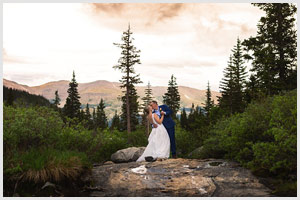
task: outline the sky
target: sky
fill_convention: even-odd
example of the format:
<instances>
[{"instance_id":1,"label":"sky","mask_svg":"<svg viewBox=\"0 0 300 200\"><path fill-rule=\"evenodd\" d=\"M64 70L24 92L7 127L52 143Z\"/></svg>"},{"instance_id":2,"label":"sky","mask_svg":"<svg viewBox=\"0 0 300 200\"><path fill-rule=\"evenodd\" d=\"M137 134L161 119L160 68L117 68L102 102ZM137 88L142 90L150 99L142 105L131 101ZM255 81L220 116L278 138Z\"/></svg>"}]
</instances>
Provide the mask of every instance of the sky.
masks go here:
<instances>
[{"instance_id":1,"label":"sky","mask_svg":"<svg viewBox=\"0 0 300 200\"><path fill-rule=\"evenodd\" d=\"M99 80L105 80L117 82L121 79L121 72L113 68L118 62L121 50L112 43L121 43L122 32L127 30L129 22L133 33L134 45L141 51L140 56L141 64L135 66L135 70L144 83L138 85L147 85L149 80L152 86L167 86L172 74L176 77L177 85L206 90L208 80L212 90L219 91L219 84L223 76L223 71L226 66L232 50L238 38L242 40L256 35L257 29L256 25L264 12L248 3L194 3L172 4L128 3L118 4L68 3L3 3L3 78L27 85L32 86L40 85L51 81L66 80L71 80L74 69L77 82L84 83Z\"/></svg>"}]
</instances>

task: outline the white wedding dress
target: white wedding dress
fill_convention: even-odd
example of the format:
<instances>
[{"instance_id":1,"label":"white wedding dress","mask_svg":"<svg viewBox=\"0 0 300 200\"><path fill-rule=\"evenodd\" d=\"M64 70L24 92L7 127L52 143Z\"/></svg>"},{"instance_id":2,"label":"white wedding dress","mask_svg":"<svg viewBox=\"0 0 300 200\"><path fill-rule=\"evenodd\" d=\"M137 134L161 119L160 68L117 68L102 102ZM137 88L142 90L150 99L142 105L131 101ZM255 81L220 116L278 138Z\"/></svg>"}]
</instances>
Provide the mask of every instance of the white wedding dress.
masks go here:
<instances>
[{"instance_id":1,"label":"white wedding dress","mask_svg":"<svg viewBox=\"0 0 300 200\"><path fill-rule=\"evenodd\" d=\"M145 157L150 156L151 156L155 159L160 158L169 158L170 150L170 141L169 136L166 129L163 124L159 124L155 121L154 116L154 112L152 115L153 122L159 126L156 128L152 128L152 130L148 138L148 144L143 154L138 158L136 162L145 161Z\"/></svg>"}]
</instances>

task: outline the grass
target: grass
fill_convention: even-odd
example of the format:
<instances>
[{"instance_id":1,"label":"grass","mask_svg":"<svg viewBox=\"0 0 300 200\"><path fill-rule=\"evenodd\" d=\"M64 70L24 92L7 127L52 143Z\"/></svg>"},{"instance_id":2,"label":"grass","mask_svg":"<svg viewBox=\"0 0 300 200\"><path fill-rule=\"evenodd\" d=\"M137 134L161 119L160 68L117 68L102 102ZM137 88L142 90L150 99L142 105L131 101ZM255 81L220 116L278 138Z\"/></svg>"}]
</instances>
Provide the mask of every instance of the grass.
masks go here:
<instances>
[{"instance_id":1,"label":"grass","mask_svg":"<svg viewBox=\"0 0 300 200\"><path fill-rule=\"evenodd\" d=\"M18 177L23 181L32 181L36 183L48 181L54 181L58 182L67 179L76 179L81 173L85 169L90 167L91 165L88 160L86 154L78 152L72 151L61 151L53 149L30 149L32 150L23 153L18 156L16 160L18 163L18 165L21 169Z\"/></svg>"}]
</instances>

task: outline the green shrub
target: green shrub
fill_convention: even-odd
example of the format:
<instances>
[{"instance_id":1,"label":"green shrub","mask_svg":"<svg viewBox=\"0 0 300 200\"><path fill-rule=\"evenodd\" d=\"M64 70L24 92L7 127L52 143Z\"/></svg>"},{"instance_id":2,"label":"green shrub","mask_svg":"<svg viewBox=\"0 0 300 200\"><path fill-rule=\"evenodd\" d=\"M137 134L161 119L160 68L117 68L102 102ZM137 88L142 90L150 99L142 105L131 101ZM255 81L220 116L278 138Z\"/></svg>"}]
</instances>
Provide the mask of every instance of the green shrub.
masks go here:
<instances>
[{"instance_id":1,"label":"green shrub","mask_svg":"<svg viewBox=\"0 0 300 200\"><path fill-rule=\"evenodd\" d=\"M4 173L5 180L23 175L25 178L26 176L29 181L30 177L38 177L32 179L36 181L42 180L39 177L51 177L45 175L45 173L52 174L49 172L53 169L64 171L63 169L69 170L72 175L70 168L74 168L80 164L80 166L88 166L89 162L86 157L86 146L83 150L82 143L88 147L90 146L88 140L87 133L82 130L78 131L64 126L63 122L59 116L59 113L47 107L30 107L26 108L22 107L18 107L4 106L3 133L4 155L3 159ZM66 138L64 133L70 131L72 137ZM68 145L70 141L74 142L75 148L72 148Z\"/></svg>"},{"instance_id":2,"label":"green shrub","mask_svg":"<svg viewBox=\"0 0 300 200\"><path fill-rule=\"evenodd\" d=\"M184 129L177 123L176 128L175 126L175 131L176 149L177 153L179 157L187 157L189 153L190 153L198 147L201 146L199 141L196 135L196 133L194 134L191 132ZM197 132L196 130L195 132Z\"/></svg>"},{"instance_id":3,"label":"green shrub","mask_svg":"<svg viewBox=\"0 0 300 200\"><path fill-rule=\"evenodd\" d=\"M139 147L146 147L148 143L148 136L146 136L145 130L145 126L138 126L137 129L129 134L128 135L129 138L128 138L130 142L130 146ZM150 130L151 132L151 127Z\"/></svg>"},{"instance_id":4,"label":"green shrub","mask_svg":"<svg viewBox=\"0 0 300 200\"><path fill-rule=\"evenodd\" d=\"M3 131L4 154L8 153L14 149L26 150L32 147L42 146L47 147L55 146L60 132L63 126L63 122L60 118L58 113L51 109L46 107L15 108L8 106L4 106Z\"/></svg>"},{"instance_id":5,"label":"green shrub","mask_svg":"<svg viewBox=\"0 0 300 200\"><path fill-rule=\"evenodd\" d=\"M291 183L292 186L296 179L297 165L297 90L282 95L278 95L273 97L269 97L250 104L242 114L236 114L226 119L221 120L212 128L211 135L204 143L204 148L201 157L222 157L232 159L240 162L243 166L251 168L253 172L273 176Z\"/></svg>"},{"instance_id":6,"label":"green shrub","mask_svg":"<svg viewBox=\"0 0 300 200\"><path fill-rule=\"evenodd\" d=\"M78 124L76 128L72 127L64 127L61 131L57 144L57 148L65 150L76 150L82 152L90 153L90 150L91 146L95 139L93 136L92 131L86 129L82 126Z\"/></svg>"},{"instance_id":7,"label":"green shrub","mask_svg":"<svg viewBox=\"0 0 300 200\"><path fill-rule=\"evenodd\" d=\"M95 153L93 160L102 161L110 160L112 154L121 149L127 148L128 146L128 140L126 132L121 132L117 130L109 131L109 129L105 129L105 130L99 133L101 134L97 136L100 138L96 140L99 142L97 145L98 150Z\"/></svg>"},{"instance_id":8,"label":"green shrub","mask_svg":"<svg viewBox=\"0 0 300 200\"><path fill-rule=\"evenodd\" d=\"M282 96L275 96L272 103L272 108L271 117L269 123L269 128L266 134L272 136L273 140L265 141L260 142L253 145L254 158L250 165L255 169L257 165L262 167L260 168L267 168L271 173L278 174L283 177L287 177L289 175L295 175L297 170L297 105L296 92L292 91Z\"/></svg>"}]
</instances>

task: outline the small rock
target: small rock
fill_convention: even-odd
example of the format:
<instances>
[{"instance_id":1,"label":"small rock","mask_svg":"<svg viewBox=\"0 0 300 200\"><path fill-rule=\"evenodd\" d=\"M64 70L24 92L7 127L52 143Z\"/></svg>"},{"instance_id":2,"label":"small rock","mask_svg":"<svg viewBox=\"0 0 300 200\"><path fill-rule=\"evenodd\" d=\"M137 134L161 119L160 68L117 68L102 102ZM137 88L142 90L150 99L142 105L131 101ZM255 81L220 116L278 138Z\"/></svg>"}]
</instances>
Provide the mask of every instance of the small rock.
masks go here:
<instances>
[{"instance_id":1,"label":"small rock","mask_svg":"<svg viewBox=\"0 0 300 200\"><path fill-rule=\"evenodd\" d=\"M103 164L105 165L110 165L115 163L111 161L110 161L108 161Z\"/></svg>"}]
</instances>

